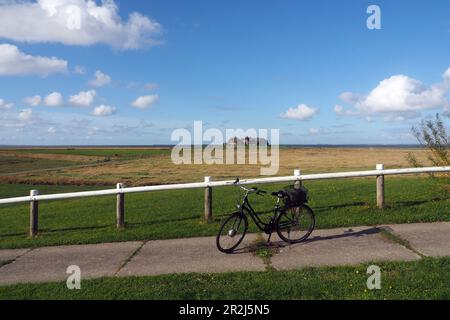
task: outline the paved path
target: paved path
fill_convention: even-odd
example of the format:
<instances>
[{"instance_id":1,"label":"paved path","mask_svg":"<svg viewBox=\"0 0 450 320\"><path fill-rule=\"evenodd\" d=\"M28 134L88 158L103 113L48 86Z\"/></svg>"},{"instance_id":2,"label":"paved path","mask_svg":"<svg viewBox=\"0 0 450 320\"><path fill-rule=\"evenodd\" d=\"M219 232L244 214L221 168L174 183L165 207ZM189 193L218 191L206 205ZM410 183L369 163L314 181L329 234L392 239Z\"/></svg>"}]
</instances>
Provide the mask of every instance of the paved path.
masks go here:
<instances>
[{"instance_id":1,"label":"paved path","mask_svg":"<svg viewBox=\"0 0 450 320\"><path fill-rule=\"evenodd\" d=\"M193 272L265 271L268 263L255 255L252 248L258 236L253 234L247 236L238 253L231 255L222 254L216 249L214 237L184 239L128 242L73 246L49 247L33 249L9 250L0 250L0 262L9 261L0 268L0 285L60 281L67 279L66 270L69 265L79 265L84 279L108 276L135 276ZM407 261L418 260L425 256L450 256L450 221L439 223L398 225L387 225L375 227L365 227L343 228L315 231L309 241L302 244L287 246L275 238L272 247L275 253L270 262L272 268L279 270L294 269L309 266L332 265L352 265L366 262L389 261Z\"/></svg>"}]
</instances>

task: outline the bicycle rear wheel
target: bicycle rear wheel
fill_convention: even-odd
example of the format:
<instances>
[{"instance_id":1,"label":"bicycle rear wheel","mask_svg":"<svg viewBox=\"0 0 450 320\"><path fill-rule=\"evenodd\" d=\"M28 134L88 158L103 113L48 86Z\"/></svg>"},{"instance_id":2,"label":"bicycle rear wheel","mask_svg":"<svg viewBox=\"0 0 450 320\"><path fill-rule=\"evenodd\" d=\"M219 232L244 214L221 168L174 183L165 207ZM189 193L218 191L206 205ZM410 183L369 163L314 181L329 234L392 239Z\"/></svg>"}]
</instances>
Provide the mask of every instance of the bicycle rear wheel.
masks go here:
<instances>
[{"instance_id":1,"label":"bicycle rear wheel","mask_svg":"<svg viewBox=\"0 0 450 320\"><path fill-rule=\"evenodd\" d=\"M306 241L313 231L315 227L315 217L314 213L311 208L305 205L301 206L287 209L279 215L276 225L277 225L277 232L280 238L284 241L288 243L298 243Z\"/></svg>"},{"instance_id":2,"label":"bicycle rear wheel","mask_svg":"<svg viewBox=\"0 0 450 320\"><path fill-rule=\"evenodd\" d=\"M224 253L232 253L240 244L244 238L248 228L248 221L245 215L239 212L236 212L231 215L224 221L216 238L216 242L218 250Z\"/></svg>"}]
</instances>

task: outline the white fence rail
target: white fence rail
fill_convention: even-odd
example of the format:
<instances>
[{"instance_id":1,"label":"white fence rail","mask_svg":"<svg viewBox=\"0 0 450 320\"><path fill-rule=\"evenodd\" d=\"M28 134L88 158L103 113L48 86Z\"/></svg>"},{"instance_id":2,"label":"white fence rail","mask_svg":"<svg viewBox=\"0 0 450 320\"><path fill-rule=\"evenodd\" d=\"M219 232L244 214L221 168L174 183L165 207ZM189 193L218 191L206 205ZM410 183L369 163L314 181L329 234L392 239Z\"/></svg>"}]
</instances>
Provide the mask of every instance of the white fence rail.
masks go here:
<instances>
[{"instance_id":1,"label":"white fence rail","mask_svg":"<svg viewBox=\"0 0 450 320\"><path fill-rule=\"evenodd\" d=\"M113 195L117 195L117 223L118 227L124 227L124 198L125 194L149 192L169 190L192 189L205 188L205 219L210 220L212 216L212 188L217 187L233 186L234 181L211 181L210 177L206 177L204 182L198 183L192 183L125 188L122 184L118 183L116 189L57 194L45 195L39 195L38 190L32 190L28 196L4 199L0 199L0 205L30 202L30 235L34 237L37 233L38 205L39 201L59 200ZM347 178L368 177L377 177L377 204L379 208L384 208L384 177L391 175L418 174L429 173L439 173L450 172L450 167L435 167L419 168L391 169L385 170L383 165L377 165L376 170L351 172L329 173L302 175L300 170L295 170L293 176L262 178L241 180L239 184L244 185L266 184L288 182L295 182L300 183L304 181Z\"/></svg>"},{"instance_id":2,"label":"white fence rail","mask_svg":"<svg viewBox=\"0 0 450 320\"><path fill-rule=\"evenodd\" d=\"M170 190L190 189L214 187L232 186L234 181L208 181L197 183L176 184L152 186L123 188L119 187L115 189L69 193L45 195L33 195L21 197L4 199L0 199L0 205L8 204L21 203L33 201L61 200L65 199L82 198L111 195L148 192ZM318 180L363 177L411 174L432 173L437 173L450 172L450 167L431 167L427 168L419 168L397 169L350 172L303 175L298 175L279 177L240 180L240 185L268 184L275 183Z\"/></svg>"}]
</instances>

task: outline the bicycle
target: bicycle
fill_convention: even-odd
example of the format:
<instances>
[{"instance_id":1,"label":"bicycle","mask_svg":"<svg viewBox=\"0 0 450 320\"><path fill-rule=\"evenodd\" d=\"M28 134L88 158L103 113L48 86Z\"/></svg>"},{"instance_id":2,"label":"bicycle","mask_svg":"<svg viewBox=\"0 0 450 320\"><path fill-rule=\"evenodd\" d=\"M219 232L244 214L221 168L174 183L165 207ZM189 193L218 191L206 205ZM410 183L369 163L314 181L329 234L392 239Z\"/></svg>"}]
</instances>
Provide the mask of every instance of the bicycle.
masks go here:
<instances>
[{"instance_id":1,"label":"bicycle","mask_svg":"<svg viewBox=\"0 0 450 320\"><path fill-rule=\"evenodd\" d=\"M315 215L312 209L303 203L294 206L286 205L289 201L284 201L285 205L280 204L282 200L287 200L288 194L284 191L273 192L271 195L277 198L277 202L273 209L273 215L267 224L258 216L263 213L257 213L252 207L249 200L249 196L253 194L264 196L268 192L254 188L249 189L239 184L239 177L233 184L239 186L245 193L241 202L237 204L238 211L232 213L222 224L216 239L216 244L219 251L229 254L234 252L237 247L241 244L248 230L248 215L253 220L258 228L266 234L269 235L268 244L275 230L279 236L285 243L294 244L302 242L308 239L315 228Z\"/></svg>"}]
</instances>

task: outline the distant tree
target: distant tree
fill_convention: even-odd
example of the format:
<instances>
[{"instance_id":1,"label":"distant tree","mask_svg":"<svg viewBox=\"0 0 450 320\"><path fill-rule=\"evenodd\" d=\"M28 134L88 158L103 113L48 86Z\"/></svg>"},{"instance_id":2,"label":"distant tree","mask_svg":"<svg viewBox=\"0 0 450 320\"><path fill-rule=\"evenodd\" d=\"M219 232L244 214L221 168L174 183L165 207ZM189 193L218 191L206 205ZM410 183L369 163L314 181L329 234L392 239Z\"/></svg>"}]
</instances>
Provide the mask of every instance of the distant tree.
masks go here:
<instances>
[{"instance_id":1,"label":"distant tree","mask_svg":"<svg viewBox=\"0 0 450 320\"><path fill-rule=\"evenodd\" d=\"M450 138L446 131L444 123L438 114L436 114L435 118L428 120L422 120L419 126L412 128L412 132L420 144L428 150L428 159L436 166L450 166L449 149L449 144ZM408 153L408 160L414 167L421 167L423 166L412 153Z\"/></svg>"}]
</instances>

